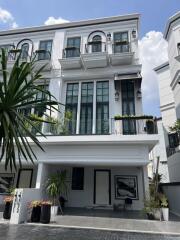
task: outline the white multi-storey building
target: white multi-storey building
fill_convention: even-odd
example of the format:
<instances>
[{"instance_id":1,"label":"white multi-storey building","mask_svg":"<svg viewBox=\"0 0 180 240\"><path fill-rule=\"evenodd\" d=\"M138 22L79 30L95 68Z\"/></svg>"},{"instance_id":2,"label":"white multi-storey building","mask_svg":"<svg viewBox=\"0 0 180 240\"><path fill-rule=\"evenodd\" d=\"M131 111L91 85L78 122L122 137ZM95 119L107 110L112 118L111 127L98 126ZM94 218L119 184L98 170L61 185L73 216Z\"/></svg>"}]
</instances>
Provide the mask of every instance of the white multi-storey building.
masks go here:
<instances>
[{"instance_id":1,"label":"white multi-storey building","mask_svg":"<svg viewBox=\"0 0 180 240\"><path fill-rule=\"evenodd\" d=\"M24 168L13 174L5 172L2 165L0 177L8 182L14 181L14 187L35 187L43 190L45 181L51 173L66 169L68 176L68 187L67 206L79 207L98 206L112 206L116 204L123 203L126 198L132 198L132 209L142 209L144 197L148 187L147 165L149 161L149 152L154 147L158 140L153 119L146 119L142 111L141 86L141 66L139 62L138 45L139 23L139 13L131 15L121 16L46 26L12 30L0 32L0 45L9 48L17 47L22 49L22 56L26 57L33 52L38 56L37 67L47 64L43 72L44 80L38 83L44 88L48 88L58 101L64 105L61 109L61 114L54 115L63 123L64 112L71 112L70 119L64 121L63 132L61 126L59 131L44 124L43 128L46 138L39 137L45 152L35 149L38 161L33 167L24 162ZM134 119L118 117L114 119L115 115L135 115ZM33 112L43 116L43 110L32 109ZM9 60L7 67L11 68L13 60ZM38 49L47 51L38 51ZM6 191L0 188L4 192Z\"/></svg>"},{"instance_id":2,"label":"white multi-storey building","mask_svg":"<svg viewBox=\"0 0 180 240\"><path fill-rule=\"evenodd\" d=\"M160 102L160 106L162 117L163 130L160 137L163 143L166 147L166 157L163 153L163 159L167 159L167 163L169 175L169 182L163 185L164 190L168 198L171 211L180 216L179 199L180 201L180 173L180 147L179 149L180 137L179 132L172 132L170 129L180 117L180 11L171 17L170 17L166 25L164 36L168 43L168 61L154 69L158 75L159 84Z\"/></svg>"},{"instance_id":3,"label":"white multi-storey building","mask_svg":"<svg viewBox=\"0 0 180 240\"><path fill-rule=\"evenodd\" d=\"M171 132L170 129L180 117L180 83L179 85L180 79L180 12L178 12L168 20L164 34L164 38L168 43L168 53L169 61L155 68L156 73L158 74L159 82L160 106L164 131L163 135L165 144L166 145L168 165L170 182L179 182L180 180L179 169L180 171L180 164L179 157L180 159L179 144L179 134Z\"/></svg>"}]
</instances>

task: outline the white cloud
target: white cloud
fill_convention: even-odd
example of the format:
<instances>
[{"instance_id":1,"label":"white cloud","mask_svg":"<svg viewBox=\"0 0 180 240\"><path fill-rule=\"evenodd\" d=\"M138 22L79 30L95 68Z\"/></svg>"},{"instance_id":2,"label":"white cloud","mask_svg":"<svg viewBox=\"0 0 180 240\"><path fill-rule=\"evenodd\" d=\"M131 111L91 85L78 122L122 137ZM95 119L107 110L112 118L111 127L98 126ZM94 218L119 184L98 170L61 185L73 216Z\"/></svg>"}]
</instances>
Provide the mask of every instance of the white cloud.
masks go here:
<instances>
[{"instance_id":1,"label":"white cloud","mask_svg":"<svg viewBox=\"0 0 180 240\"><path fill-rule=\"evenodd\" d=\"M140 57L140 61L142 64L142 72L143 80L142 84L143 102L145 112L148 113L148 110L153 112L154 113L158 113L159 103L158 79L156 74L153 70L153 68L167 61L168 60L167 49L167 42L163 39L163 35L161 32L151 31L150 31L139 41Z\"/></svg>"},{"instance_id":2,"label":"white cloud","mask_svg":"<svg viewBox=\"0 0 180 240\"><path fill-rule=\"evenodd\" d=\"M13 28L11 29L15 29L18 28L18 24L14 21L11 26Z\"/></svg>"},{"instance_id":3,"label":"white cloud","mask_svg":"<svg viewBox=\"0 0 180 240\"><path fill-rule=\"evenodd\" d=\"M13 15L7 10L0 7L0 23L7 24L8 24L10 28L17 28L18 26L18 25L15 21Z\"/></svg>"},{"instance_id":4,"label":"white cloud","mask_svg":"<svg viewBox=\"0 0 180 240\"><path fill-rule=\"evenodd\" d=\"M69 21L60 17L59 18L55 18L52 16L51 16L43 23L46 25L60 24L69 22Z\"/></svg>"}]
</instances>

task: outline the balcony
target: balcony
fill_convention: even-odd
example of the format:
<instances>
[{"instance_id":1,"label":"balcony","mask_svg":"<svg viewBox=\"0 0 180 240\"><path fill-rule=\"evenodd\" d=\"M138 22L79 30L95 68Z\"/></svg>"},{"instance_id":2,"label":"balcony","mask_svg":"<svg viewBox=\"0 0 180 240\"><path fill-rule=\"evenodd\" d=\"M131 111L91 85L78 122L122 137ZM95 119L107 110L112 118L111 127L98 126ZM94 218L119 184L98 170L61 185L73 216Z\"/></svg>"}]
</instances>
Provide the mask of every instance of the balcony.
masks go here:
<instances>
[{"instance_id":1,"label":"balcony","mask_svg":"<svg viewBox=\"0 0 180 240\"><path fill-rule=\"evenodd\" d=\"M76 134L76 123L78 123L74 120L51 120L49 120L55 122L53 123L46 123L40 124L39 128L37 129L42 129L43 133L48 136L48 135L59 136L83 135L118 135L116 136L125 135L150 135L157 134L157 127L156 120L149 116L134 116L132 117L117 117L113 118L108 121L108 120L101 121L101 129L97 130L97 133Z\"/></svg>"},{"instance_id":2,"label":"balcony","mask_svg":"<svg viewBox=\"0 0 180 240\"><path fill-rule=\"evenodd\" d=\"M168 134L169 142L169 146L166 147L167 158L168 157L169 157L180 151L180 132L176 132Z\"/></svg>"},{"instance_id":3,"label":"balcony","mask_svg":"<svg viewBox=\"0 0 180 240\"><path fill-rule=\"evenodd\" d=\"M89 69L94 68L99 68L106 67L108 64L108 55L106 47L106 43L104 42L89 42L89 43L85 45L85 54L80 55L82 56L83 63L85 68Z\"/></svg>"},{"instance_id":4,"label":"balcony","mask_svg":"<svg viewBox=\"0 0 180 240\"><path fill-rule=\"evenodd\" d=\"M131 47L129 42L123 41L124 42L120 41L122 42L115 42L112 46L113 53L110 55L110 59L111 65L115 66L118 65L128 65L133 63L133 60L134 54L135 53L131 52Z\"/></svg>"},{"instance_id":5,"label":"balcony","mask_svg":"<svg viewBox=\"0 0 180 240\"><path fill-rule=\"evenodd\" d=\"M51 62L51 53L47 51L43 50L36 50L31 57L30 57L27 52L24 57L21 57L20 55L20 63L26 62L30 62L33 58L35 61L35 66L34 70L38 70L44 66L45 67L41 70L44 71L49 71L51 68L52 67ZM15 49L8 51L8 55L7 68L8 70L12 69L13 66L16 60L19 56L20 53L21 55L21 50L19 49Z\"/></svg>"},{"instance_id":6,"label":"balcony","mask_svg":"<svg viewBox=\"0 0 180 240\"><path fill-rule=\"evenodd\" d=\"M64 49L63 48L63 52L62 59L59 59L60 65L61 63L61 67L63 70L74 69L78 69L82 68L82 63L80 55L80 48L74 47L68 47Z\"/></svg>"}]
</instances>

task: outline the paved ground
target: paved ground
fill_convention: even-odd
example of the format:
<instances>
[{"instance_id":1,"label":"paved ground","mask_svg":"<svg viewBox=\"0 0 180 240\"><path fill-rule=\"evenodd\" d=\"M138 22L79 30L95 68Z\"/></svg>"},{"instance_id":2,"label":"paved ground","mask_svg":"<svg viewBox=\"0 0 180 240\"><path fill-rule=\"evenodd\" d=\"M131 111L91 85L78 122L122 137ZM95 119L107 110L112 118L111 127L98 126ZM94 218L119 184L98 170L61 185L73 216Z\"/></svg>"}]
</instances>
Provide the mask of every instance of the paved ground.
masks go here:
<instances>
[{"instance_id":1,"label":"paved ground","mask_svg":"<svg viewBox=\"0 0 180 240\"><path fill-rule=\"evenodd\" d=\"M122 232L108 231L95 230L79 229L64 228L44 226L21 225L16 225L0 224L0 240L56 240L180 240L180 236L164 235L153 234L133 233Z\"/></svg>"}]
</instances>

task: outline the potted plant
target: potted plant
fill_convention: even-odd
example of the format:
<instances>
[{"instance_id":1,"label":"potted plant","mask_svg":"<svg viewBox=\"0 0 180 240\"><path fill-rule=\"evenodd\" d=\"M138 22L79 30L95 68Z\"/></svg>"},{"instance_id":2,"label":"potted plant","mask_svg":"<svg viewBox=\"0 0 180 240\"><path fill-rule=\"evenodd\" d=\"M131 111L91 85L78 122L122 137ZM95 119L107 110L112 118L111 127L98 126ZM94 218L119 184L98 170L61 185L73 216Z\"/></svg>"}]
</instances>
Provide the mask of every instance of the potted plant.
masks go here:
<instances>
[{"instance_id":1,"label":"potted plant","mask_svg":"<svg viewBox=\"0 0 180 240\"><path fill-rule=\"evenodd\" d=\"M161 207L162 213L164 221L168 221L169 219L169 214L168 201L167 197L163 194L160 195Z\"/></svg>"},{"instance_id":2,"label":"potted plant","mask_svg":"<svg viewBox=\"0 0 180 240\"><path fill-rule=\"evenodd\" d=\"M13 195L9 196L4 197L5 206L3 214L3 218L6 219L10 219L11 215L12 205L14 197Z\"/></svg>"},{"instance_id":3,"label":"potted plant","mask_svg":"<svg viewBox=\"0 0 180 240\"><path fill-rule=\"evenodd\" d=\"M41 213L40 222L46 224L48 224L50 222L51 216L51 208L52 202L48 201L42 201L41 204Z\"/></svg>"},{"instance_id":4,"label":"potted plant","mask_svg":"<svg viewBox=\"0 0 180 240\"><path fill-rule=\"evenodd\" d=\"M31 222L38 222L40 221L41 213L41 201L35 200L36 201L32 201L30 205L31 209L32 209L31 214Z\"/></svg>"},{"instance_id":5,"label":"potted plant","mask_svg":"<svg viewBox=\"0 0 180 240\"><path fill-rule=\"evenodd\" d=\"M51 212L53 215L57 215L58 211L58 200L59 200L61 211L62 213L62 209L64 205L65 201L65 196L67 196L67 188L66 177L67 175L65 170L63 171L58 171L54 174L51 175L48 179L46 185L46 191L49 196L52 200L52 205Z\"/></svg>"},{"instance_id":6,"label":"potted plant","mask_svg":"<svg viewBox=\"0 0 180 240\"><path fill-rule=\"evenodd\" d=\"M146 130L148 134L154 134L154 120L153 119L149 119L147 120L146 121Z\"/></svg>"}]
</instances>

